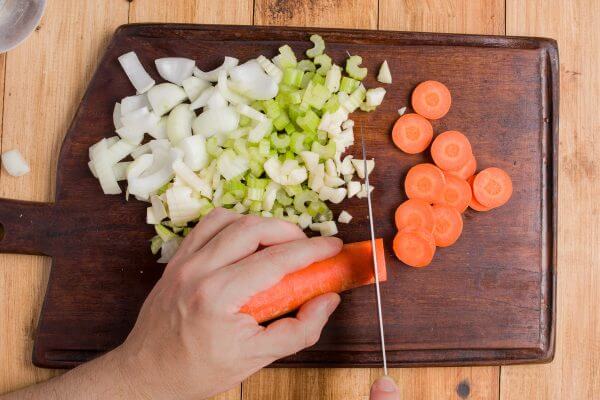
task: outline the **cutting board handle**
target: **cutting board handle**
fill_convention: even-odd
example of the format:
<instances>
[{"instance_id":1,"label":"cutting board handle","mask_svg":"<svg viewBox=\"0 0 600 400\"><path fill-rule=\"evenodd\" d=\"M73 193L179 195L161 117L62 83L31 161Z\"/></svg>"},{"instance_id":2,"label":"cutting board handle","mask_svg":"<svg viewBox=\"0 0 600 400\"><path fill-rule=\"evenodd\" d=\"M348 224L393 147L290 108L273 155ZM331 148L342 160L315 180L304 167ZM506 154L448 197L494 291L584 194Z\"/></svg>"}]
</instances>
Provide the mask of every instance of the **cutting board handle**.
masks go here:
<instances>
[{"instance_id":1,"label":"cutting board handle","mask_svg":"<svg viewBox=\"0 0 600 400\"><path fill-rule=\"evenodd\" d=\"M0 198L0 253L10 253L40 255L50 255L51 251L51 247L50 238L48 234L48 228L55 224L54 216L55 206L51 203L45 203L6 199Z\"/></svg>"}]
</instances>

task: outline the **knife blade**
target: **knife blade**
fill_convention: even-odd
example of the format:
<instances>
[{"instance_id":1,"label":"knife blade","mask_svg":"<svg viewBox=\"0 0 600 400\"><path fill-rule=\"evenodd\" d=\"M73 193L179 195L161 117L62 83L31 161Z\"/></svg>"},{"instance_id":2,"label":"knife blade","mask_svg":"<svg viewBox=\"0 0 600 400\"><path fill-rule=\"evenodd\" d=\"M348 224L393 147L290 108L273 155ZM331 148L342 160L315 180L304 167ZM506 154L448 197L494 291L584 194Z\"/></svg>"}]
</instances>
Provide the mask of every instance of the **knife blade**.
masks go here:
<instances>
[{"instance_id":1,"label":"knife blade","mask_svg":"<svg viewBox=\"0 0 600 400\"><path fill-rule=\"evenodd\" d=\"M367 160L366 149L362 126L361 125L362 155L364 164L365 178L365 187L367 195L368 210L368 214L370 225L370 231L372 252L374 269L377 306L378 319L380 336L384 375L388 375L384 328L383 319L381 295L379 277L379 268L376 253L376 248L374 224L369 177L367 166Z\"/></svg>"}]
</instances>

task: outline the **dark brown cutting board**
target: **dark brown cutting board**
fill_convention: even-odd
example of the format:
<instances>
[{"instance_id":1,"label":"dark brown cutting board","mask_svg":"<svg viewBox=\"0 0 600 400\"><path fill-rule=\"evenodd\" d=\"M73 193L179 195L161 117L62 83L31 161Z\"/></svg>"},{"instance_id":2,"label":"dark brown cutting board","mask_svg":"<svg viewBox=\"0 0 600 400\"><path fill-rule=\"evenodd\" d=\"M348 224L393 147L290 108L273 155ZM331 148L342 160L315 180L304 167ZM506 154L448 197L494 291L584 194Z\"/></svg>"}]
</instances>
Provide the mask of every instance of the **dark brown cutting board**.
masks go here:
<instances>
[{"instance_id":1,"label":"dark brown cutting board","mask_svg":"<svg viewBox=\"0 0 600 400\"><path fill-rule=\"evenodd\" d=\"M132 326L142 302L163 271L147 247L153 230L145 224L145 203L124 200L124 196L105 196L87 168L88 147L102 138L113 135L112 112L114 102L135 92L116 60L119 55L134 49L150 73L159 80L152 60L170 55L194 58L202 70L219 66L225 54L244 60L262 54L273 57L279 46L287 42L298 52L309 48L308 33L318 32L327 40L327 51L340 64L348 52L362 55L370 71L366 86L383 86L389 91L382 106L375 113L357 113L352 117L364 128L369 156L376 157L374 207L377 235L385 239L389 280L382 287L389 364L393 366L489 364L549 361L553 357L555 324L556 180L558 129L558 57L556 43L548 39L343 30L183 25L129 25L117 30L92 80L62 146L58 167L56 201L52 205L0 199L0 221L5 231L0 251L49 255L54 260L35 342L33 363L47 367L72 367L120 344ZM389 134L399 108L409 105L409 95L417 83L431 78L444 82L453 94L453 105L447 117L433 123L436 133L452 128L468 134L480 167L498 166L510 172L514 183L514 196L506 206L486 213L465 212L463 236L453 247L438 250L433 263L425 269L412 269L397 261L391 251L394 210L405 197L401 185L409 166L429 160L429 154L407 155L394 148ZM378 366L380 359L374 288L365 287L343 294L343 300L317 345L277 364L290 366ZM340 235L346 242L369 239L365 200L352 199L342 206L355 217L350 225L342 225ZM380 85L373 79L384 58L390 63L394 81L392 85Z\"/></svg>"}]
</instances>

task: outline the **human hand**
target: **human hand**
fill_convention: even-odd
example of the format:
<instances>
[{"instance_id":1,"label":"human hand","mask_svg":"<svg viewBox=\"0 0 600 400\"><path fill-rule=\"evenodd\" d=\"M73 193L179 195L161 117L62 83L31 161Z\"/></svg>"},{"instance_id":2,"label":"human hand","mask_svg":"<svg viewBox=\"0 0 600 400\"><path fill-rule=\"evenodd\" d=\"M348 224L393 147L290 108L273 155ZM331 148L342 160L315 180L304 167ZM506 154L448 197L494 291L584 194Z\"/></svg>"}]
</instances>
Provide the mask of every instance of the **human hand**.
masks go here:
<instances>
[{"instance_id":1,"label":"human hand","mask_svg":"<svg viewBox=\"0 0 600 400\"><path fill-rule=\"evenodd\" d=\"M399 390L395 382L391 377L387 376L383 376L374 381L372 385L370 393L370 400L400 400L400 395Z\"/></svg>"},{"instance_id":2,"label":"human hand","mask_svg":"<svg viewBox=\"0 0 600 400\"><path fill-rule=\"evenodd\" d=\"M339 239L321 237L308 239L298 226L276 219L241 215L222 209L216 209L203 219L184 241L143 305L136 323L128 338L116 351L122 375L127 381L133 396L141 398L182 399L196 399L208 397L231 388L256 371L278 359L297 352L316 343L326 322L339 303L339 295L331 293L314 298L301 307L295 318L285 318L272 323L265 328L248 315L239 313L239 309L255 294L272 286L287 274L320 260L334 256L341 250L342 243Z\"/></svg>"}]
</instances>

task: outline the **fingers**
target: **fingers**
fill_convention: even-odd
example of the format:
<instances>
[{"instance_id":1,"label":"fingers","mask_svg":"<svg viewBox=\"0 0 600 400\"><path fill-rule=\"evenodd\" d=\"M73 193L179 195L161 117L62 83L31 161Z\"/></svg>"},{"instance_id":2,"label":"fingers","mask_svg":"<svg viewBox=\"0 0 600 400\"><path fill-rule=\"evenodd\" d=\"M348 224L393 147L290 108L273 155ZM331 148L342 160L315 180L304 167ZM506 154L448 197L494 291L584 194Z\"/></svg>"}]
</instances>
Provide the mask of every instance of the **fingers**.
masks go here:
<instances>
[{"instance_id":1,"label":"fingers","mask_svg":"<svg viewBox=\"0 0 600 400\"><path fill-rule=\"evenodd\" d=\"M387 376L382 376L375 381L371 387L370 396L369 400L400 400L400 395L399 390L395 382L391 377Z\"/></svg>"},{"instance_id":2,"label":"fingers","mask_svg":"<svg viewBox=\"0 0 600 400\"><path fill-rule=\"evenodd\" d=\"M183 259L202 248L211 239L226 227L244 216L222 208L216 208L203 218L199 222L183 241L170 263L174 265L179 263Z\"/></svg>"},{"instance_id":3,"label":"fingers","mask_svg":"<svg viewBox=\"0 0 600 400\"><path fill-rule=\"evenodd\" d=\"M227 299L227 305L231 307L233 312L237 312L252 296L275 285L287 274L303 268L315 262L329 258L339 253L342 247L342 240L332 237L317 237L309 239L297 240L269 247L254 254L237 263L220 270L215 278L222 283L224 299Z\"/></svg>"},{"instance_id":4,"label":"fingers","mask_svg":"<svg viewBox=\"0 0 600 400\"><path fill-rule=\"evenodd\" d=\"M263 218L251 215L240 218L223 229L198 252L189 258L186 263L191 265L195 268L201 268L204 274L236 262L252 254L261 246L269 246L306 238L304 233L297 225L275 218Z\"/></svg>"},{"instance_id":5,"label":"fingers","mask_svg":"<svg viewBox=\"0 0 600 400\"><path fill-rule=\"evenodd\" d=\"M314 345L318 340L322 330L330 316L337 307L340 301L339 295L335 293L329 293L317 297L304 304L298 312L296 318L286 318L278 320L272 323L263 331L250 340L250 347L254 354L270 363L278 359L295 353L307 347Z\"/></svg>"}]
</instances>

